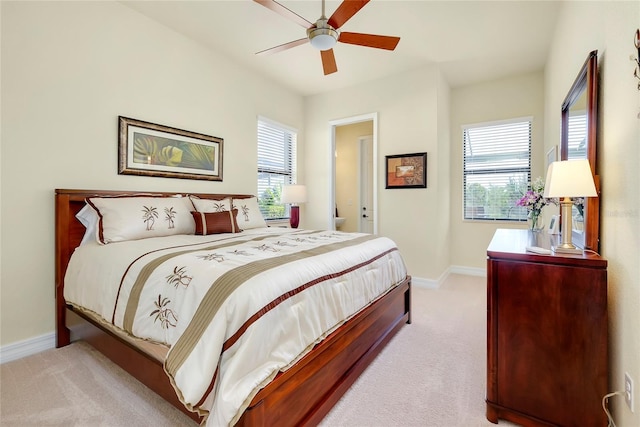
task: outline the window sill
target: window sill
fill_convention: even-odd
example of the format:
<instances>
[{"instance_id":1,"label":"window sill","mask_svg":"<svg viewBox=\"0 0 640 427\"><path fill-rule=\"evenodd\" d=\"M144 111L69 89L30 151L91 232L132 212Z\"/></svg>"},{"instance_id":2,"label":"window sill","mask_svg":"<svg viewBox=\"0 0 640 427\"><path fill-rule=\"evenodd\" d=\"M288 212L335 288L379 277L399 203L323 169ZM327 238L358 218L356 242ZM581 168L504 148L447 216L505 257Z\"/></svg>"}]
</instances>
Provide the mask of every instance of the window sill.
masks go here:
<instances>
[{"instance_id":1,"label":"window sill","mask_svg":"<svg viewBox=\"0 0 640 427\"><path fill-rule=\"evenodd\" d=\"M497 224L504 225L519 226L524 225L522 226L527 226L527 221L505 220L478 219L463 219L462 223L473 224L475 223L480 224Z\"/></svg>"}]
</instances>

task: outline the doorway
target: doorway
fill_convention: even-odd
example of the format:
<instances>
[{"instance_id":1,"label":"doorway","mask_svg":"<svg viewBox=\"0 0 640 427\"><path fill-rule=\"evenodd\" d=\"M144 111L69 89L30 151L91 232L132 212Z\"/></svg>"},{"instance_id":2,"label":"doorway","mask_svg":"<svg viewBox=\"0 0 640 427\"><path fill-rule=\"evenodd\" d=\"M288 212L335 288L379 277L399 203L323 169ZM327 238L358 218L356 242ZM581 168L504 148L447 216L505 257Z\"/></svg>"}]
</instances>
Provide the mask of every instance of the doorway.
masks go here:
<instances>
[{"instance_id":1,"label":"doorway","mask_svg":"<svg viewBox=\"0 0 640 427\"><path fill-rule=\"evenodd\" d=\"M378 163L377 146L377 112L338 120L330 122L331 129L332 149L331 174L330 185L331 191L330 202L329 223L336 229L335 217L339 216L345 221L341 227L348 231L360 231L376 234L378 230L377 199L377 167ZM350 153L342 157L337 161L340 154L337 149L339 138L348 127L363 128L362 126L349 126L357 124L368 125L369 131L355 136L348 137L347 144L353 144ZM351 176L344 176L345 161ZM352 188L346 198L344 191L347 187ZM340 189L340 204L337 199L337 189ZM341 169L337 169L338 162Z\"/></svg>"},{"instance_id":2,"label":"doorway","mask_svg":"<svg viewBox=\"0 0 640 427\"><path fill-rule=\"evenodd\" d=\"M373 136L366 136L358 138L359 160L358 158L360 172L358 185L359 189L359 226L357 231L372 234L373 232L373 218L375 214L375 208L373 204L373 190L372 186L374 174L373 173Z\"/></svg>"}]
</instances>

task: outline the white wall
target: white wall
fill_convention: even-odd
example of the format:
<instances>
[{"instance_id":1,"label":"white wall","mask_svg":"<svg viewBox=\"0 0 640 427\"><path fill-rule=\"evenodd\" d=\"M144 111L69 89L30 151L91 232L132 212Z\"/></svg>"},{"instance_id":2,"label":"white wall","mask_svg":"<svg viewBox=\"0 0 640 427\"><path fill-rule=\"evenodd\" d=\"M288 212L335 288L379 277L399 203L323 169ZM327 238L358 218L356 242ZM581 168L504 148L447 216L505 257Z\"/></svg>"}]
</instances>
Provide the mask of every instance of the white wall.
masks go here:
<instances>
[{"instance_id":1,"label":"white wall","mask_svg":"<svg viewBox=\"0 0 640 427\"><path fill-rule=\"evenodd\" d=\"M523 117L533 117L532 130L532 180L539 176L545 178L544 131L544 74L540 72L475 85L455 88L451 95L451 221L452 225L451 242L452 251L451 264L469 267L486 268L486 249L497 228L527 228L527 223L463 221L463 187L462 126L476 123L487 122Z\"/></svg>"},{"instance_id":2,"label":"white wall","mask_svg":"<svg viewBox=\"0 0 640 427\"><path fill-rule=\"evenodd\" d=\"M440 138L438 95L447 96L437 67L427 67L409 72L334 92L312 96L305 99L305 137L307 153L305 167L307 177L314 177L313 182L307 182L309 201L305 206L306 224L311 227L324 227L327 221L327 205L330 199L331 147L330 121L377 112L378 116L378 171L385 171L385 155L421 152L428 151L427 180L428 189L385 189L384 172L378 173L378 212L379 234L393 238L402 252L410 272L417 278L436 279L444 272L443 264L449 265L448 252L434 243L433 236L438 235L439 195L438 154L446 142L446 132Z\"/></svg>"},{"instance_id":3,"label":"white wall","mask_svg":"<svg viewBox=\"0 0 640 427\"><path fill-rule=\"evenodd\" d=\"M256 119L262 115L299 129L300 156L304 156L302 125L303 105L301 97L272 83L116 2L1 2L2 75L1 126L1 185L2 199L1 222L2 253L1 292L1 345L51 333L54 329L54 188L66 188L256 193ZM125 116L224 138L224 178L222 182L117 175L117 115Z\"/></svg>"},{"instance_id":4,"label":"white wall","mask_svg":"<svg viewBox=\"0 0 640 427\"><path fill-rule=\"evenodd\" d=\"M601 253L608 261L609 328L610 340L610 391L623 390L624 373L628 372L635 381L635 414L627 408L622 397L611 398L616 424L620 427L640 426L640 334L638 330L640 323L640 138L640 93L637 79L633 76L634 64L629 57L638 53L633 44L634 33L640 26L640 3L636 1L613 1L609 2L567 2L561 11L545 73L545 102L546 142L559 141L560 129L560 106L589 52L597 48L599 67L599 101L598 166L602 186L601 205Z\"/></svg>"},{"instance_id":5,"label":"white wall","mask_svg":"<svg viewBox=\"0 0 640 427\"><path fill-rule=\"evenodd\" d=\"M433 260L436 266L435 271L440 272L439 280L448 270L452 263L451 238L451 181L450 177L452 161L451 152L451 147L456 144L456 140L451 138L450 126L451 112L451 90L441 73L438 73L436 81L437 91L437 151L431 154L431 160L428 159L431 170L431 186L436 188L436 204L435 209L437 213L434 229L429 230L434 233L429 240L436 246Z\"/></svg>"}]
</instances>

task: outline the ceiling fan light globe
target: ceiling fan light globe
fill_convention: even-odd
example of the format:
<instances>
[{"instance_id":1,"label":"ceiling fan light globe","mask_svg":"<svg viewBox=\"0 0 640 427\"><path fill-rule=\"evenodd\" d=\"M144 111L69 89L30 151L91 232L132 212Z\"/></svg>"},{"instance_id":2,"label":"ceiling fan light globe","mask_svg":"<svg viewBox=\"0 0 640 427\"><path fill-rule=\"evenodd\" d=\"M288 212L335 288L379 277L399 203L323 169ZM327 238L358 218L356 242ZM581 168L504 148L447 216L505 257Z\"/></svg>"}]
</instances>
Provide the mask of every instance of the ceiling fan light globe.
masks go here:
<instances>
[{"instance_id":1,"label":"ceiling fan light globe","mask_svg":"<svg viewBox=\"0 0 640 427\"><path fill-rule=\"evenodd\" d=\"M339 35L337 31L331 28L316 28L309 31L309 34L308 34L311 45L317 49L322 51L332 49L336 45L337 41Z\"/></svg>"}]
</instances>

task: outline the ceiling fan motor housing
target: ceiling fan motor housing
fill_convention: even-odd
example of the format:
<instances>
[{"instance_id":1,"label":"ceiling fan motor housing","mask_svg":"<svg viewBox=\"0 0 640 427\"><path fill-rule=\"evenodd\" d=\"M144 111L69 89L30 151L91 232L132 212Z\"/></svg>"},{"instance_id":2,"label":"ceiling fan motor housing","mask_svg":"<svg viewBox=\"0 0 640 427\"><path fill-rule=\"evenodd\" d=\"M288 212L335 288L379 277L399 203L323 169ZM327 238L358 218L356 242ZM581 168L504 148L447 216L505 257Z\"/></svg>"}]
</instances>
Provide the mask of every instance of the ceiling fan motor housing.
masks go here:
<instances>
[{"instance_id":1,"label":"ceiling fan motor housing","mask_svg":"<svg viewBox=\"0 0 640 427\"><path fill-rule=\"evenodd\" d=\"M339 37L339 32L326 22L328 21L324 16L317 21L315 26L307 29L307 34L311 45L320 50L323 51L331 49L335 46Z\"/></svg>"}]
</instances>

